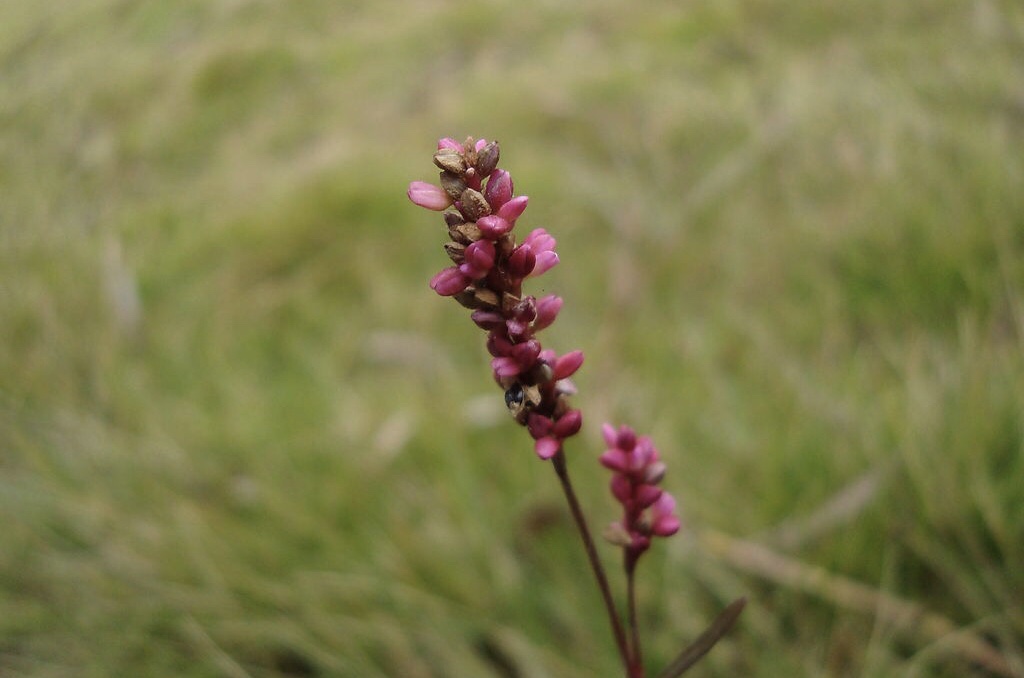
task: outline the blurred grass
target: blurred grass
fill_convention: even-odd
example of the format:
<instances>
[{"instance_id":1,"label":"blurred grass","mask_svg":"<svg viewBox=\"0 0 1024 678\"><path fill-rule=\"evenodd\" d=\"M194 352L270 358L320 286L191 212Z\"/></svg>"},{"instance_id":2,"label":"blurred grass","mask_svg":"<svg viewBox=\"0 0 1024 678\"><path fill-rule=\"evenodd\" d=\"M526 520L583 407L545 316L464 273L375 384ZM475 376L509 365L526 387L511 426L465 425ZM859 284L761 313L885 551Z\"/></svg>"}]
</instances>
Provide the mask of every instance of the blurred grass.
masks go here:
<instances>
[{"instance_id":1,"label":"blurred grass","mask_svg":"<svg viewBox=\"0 0 1024 678\"><path fill-rule=\"evenodd\" d=\"M502 676L613 676L617 665L598 602L549 470L533 458L527 438L501 412L478 334L460 309L433 296L425 282L444 262L441 223L405 202L406 182L433 177L429 156L439 135L497 137L520 191L532 197L524 227L546 226L558 237L563 263L538 284L565 297L567 309L545 340L556 349L584 348L589 359L577 382L588 429L569 452L581 494L598 526L615 515L596 456L600 420L625 421L654 435L671 468L666 484L681 498L691 532L656 550L642 568L642 609L652 670L665 664L732 596L751 596L740 626L694 675L991 676L951 643L848 607L702 547L701 532L712 527L915 604L990 643L1019 675L1024 669L1024 13L1014 2L755 2L537 3L124 2L85 0L63 8L23 1L0 4L0 439L0 674L14 676ZM845 487L867 478L868 499L831 521L814 522Z\"/></svg>"}]
</instances>

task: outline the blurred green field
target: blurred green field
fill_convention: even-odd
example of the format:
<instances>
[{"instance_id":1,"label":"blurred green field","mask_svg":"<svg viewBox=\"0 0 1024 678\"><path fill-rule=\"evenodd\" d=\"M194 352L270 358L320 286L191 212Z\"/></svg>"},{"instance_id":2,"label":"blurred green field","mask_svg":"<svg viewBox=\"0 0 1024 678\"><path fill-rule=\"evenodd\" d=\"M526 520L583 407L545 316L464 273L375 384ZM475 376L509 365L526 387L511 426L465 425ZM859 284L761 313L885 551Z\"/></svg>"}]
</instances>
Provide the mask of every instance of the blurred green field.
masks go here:
<instances>
[{"instance_id":1,"label":"blurred green field","mask_svg":"<svg viewBox=\"0 0 1024 678\"><path fill-rule=\"evenodd\" d=\"M9 0L0 6L0 676L126 676L579 677L620 675L606 621L553 474L503 410L479 332L458 305L434 296L426 281L445 264L441 219L407 203L407 182L436 176L430 160L438 136L498 138L518 191L532 198L519 228L547 227L558 239L562 263L529 291L559 293L567 302L545 345L588 355L577 381L586 430L567 450L579 491L597 529L617 516L598 457L600 421L626 422L653 435L671 470L665 482L683 507L687 533L664 543L641 563L641 616L652 673L668 662L733 597L751 600L739 626L690 676L1024 676L1024 5L1010 0L592 2L221 2L84 0L62 4Z\"/></svg>"}]
</instances>

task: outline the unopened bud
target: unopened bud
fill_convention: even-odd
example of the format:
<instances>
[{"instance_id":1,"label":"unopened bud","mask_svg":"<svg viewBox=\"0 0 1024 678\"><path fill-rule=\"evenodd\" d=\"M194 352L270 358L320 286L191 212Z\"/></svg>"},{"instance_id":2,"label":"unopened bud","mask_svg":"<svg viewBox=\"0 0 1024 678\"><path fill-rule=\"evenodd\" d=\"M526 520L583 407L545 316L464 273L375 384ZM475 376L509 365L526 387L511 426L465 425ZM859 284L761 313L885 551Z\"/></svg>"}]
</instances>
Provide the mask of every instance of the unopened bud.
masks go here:
<instances>
[{"instance_id":1,"label":"unopened bud","mask_svg":"<svg viewBox=\"0 0 1024 678\"><path fill-rule=\"evenodd\" d=\"M499 146L497 141L492 141L477 153L477 161L474 165L481 176L487 176L491 174L497 166L500 154Z\"/></svg>"}]
</instances>

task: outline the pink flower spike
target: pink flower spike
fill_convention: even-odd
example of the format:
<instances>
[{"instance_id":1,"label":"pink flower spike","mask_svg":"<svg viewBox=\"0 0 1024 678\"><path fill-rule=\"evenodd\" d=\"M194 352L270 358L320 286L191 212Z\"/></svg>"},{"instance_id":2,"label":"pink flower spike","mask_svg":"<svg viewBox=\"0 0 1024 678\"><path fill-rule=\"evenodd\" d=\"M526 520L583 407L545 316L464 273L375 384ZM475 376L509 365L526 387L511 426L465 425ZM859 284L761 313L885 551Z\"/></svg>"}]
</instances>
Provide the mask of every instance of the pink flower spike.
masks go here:
<instances>
[{"instance_id":1,"label":"pink flower spike","mask_svg":"<svg viewBox=\"0 0 1024 678\"><path fill-rule=\"evenodd\" d=\"M535 331L541 330L551 325L555 320L563 305L563 299L554 295L548 295L538 300L536 304L537 312L537 316L533 323L533 327Z\"/></svg>"},{"instance_id":2,"label":"pink flower spike","mask_svg":"<svg viewBox=\"0 0 1024 678\"><path fill-rule=\"evenodd\" d=\"M582 351L576 350L559 357L552 366L554 374L553 378L557 380L565 379L575 373L580 367L584 360L584 355Z\"/></svg>"},{"instance_id":3,"label":"pink flower spike","mask_svg":"<svg viewBox=\"0 0 1024 678\"><path fill-rule=\"evenodd\" d=\"M452 296L464 291L471 281L467 278L455 267L449 267L436 274L430 281L430 287L438 294L442 296Z\"/></svg>"},{"instance_id":4,"label":"pink flower spike","mask_svg":"<svg viewBox=\"0 0 1024 678\"><path fill-rule=\"evenodd\" d=\"M528 203L528 196L523 195L514 197L500 207L497 213L497 215L510 222L514 223L525 210Z\"/></svg>"},{"instance_id":5,"label":"pink flower spike","mask_svg":"<svg viewBox=\"0 0 1024 678\"><path fill-rule=\"evenodd\" d=\"M561 443L558 439L551 437L544 437L537 440L535 444L535 451L538 457L543 460L549 459L557 454L561 448Z\"/></svg>"},{"instance_id":6,"label":"pink flower spike","mask_svg":"<svg viewBox=\"0 0 1024 678\"><path fill-rule=\"evenodd\" d=\"M481 151L485 147L487 146L488 141L485 139L480 139L476 141L474 148L477 152Z\"/></svg>"},{"instance_id":7,"label":"pink flower spike","mask_svg":"<svg viewBox=\"0 0 1024 678\"><path fill-rule=\"evenodd\" d=\"M442 211L453 204L452 198L440 187L426 182L418 181L414 181L410 183L407 195L412 202L417 205L424 208L436 211Z\"/></svg>"},{"instance_id":8,"label":"pink flower spike","mask_svg":"<svg viewBox=\"0 0 1024 678\"><path fill-rule=\"evenodd\" d=\"M481 217L476 223L485 238L493 240L500 237L512 229L514 223L497 215L491 215Z\"/></svg>"},{"instance_id":9,"label":"pink flower spike","mask_svg":"<svg viewBox=\"0 0 1024 678\"><path fill-rule=\"evenodd\" d=\"M485 197L490 205L493 212L496 212L512 198L513 190L513 183L510 175L507 171L500 169L495 169L490 175L484 193Z\"/></svg>"},{"instance_id":10,"label":"pink flower spike","mask_svg":"<svg viewBox=\"0 0 1024 678\"><path fill-rule=\"evenodd\" d=\"M442 150L449 149L458 151L460 153L464 153L465 150L462 144L450 137L446 137L439 140L437 146L438 150Z\"/></svg>"}]
</instances>

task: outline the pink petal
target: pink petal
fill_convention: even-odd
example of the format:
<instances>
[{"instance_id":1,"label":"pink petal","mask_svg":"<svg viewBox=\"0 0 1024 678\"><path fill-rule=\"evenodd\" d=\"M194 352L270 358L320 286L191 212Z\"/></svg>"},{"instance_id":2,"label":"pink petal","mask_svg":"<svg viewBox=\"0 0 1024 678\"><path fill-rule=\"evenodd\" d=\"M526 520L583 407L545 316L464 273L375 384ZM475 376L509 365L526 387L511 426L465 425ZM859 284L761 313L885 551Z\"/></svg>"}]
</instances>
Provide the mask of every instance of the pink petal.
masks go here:
<instances>
[{"instance_id":1,"label":"pink petal","mask_svg":"<svg viewBox=\"0 0 1024 678\"><path fill-rule=\"evenodd\" d=\"M535 277L541 275L549 270L559 263L559 257L554 251L546 251L538 254L536 258L536 263L528 277Z\"/></svg>"},{"instance_id":2,"label":"pink petal","mask_svg":"<svg viewBox=\"0 0 1024 678\"><path fill-rule=\"evenodd\" d=\"M557 317L563 305L563 299L554 295L548 295L538 300L536 304L537 311L537 315L533 325L535 332L541 330L551 325Z\"/></svg>"},{"instance_id":3,"label":"pink petal","mask_svg":"<svg viewBox=\"0 0 1024 678\"><path fill-rule=\"evenodd\" d=\"M551 437L544 437L536 441L535 446L535 451L538 457L544 460L551 459L561 448L561 443L558 439Z\"/></svg>"},{"instance_id":4,"label":"pink petal","mask_svg":"<svg viewBox=\"0 0 1024 678\"><path fill-rule=\"evenodd\" d=\"M424 208L436 211L441 211L452 205L452 199L441 187L425 182L415 181L410 183L407 193L407 195L412 202L417 205Z\"/></svg>"}]
</instances>

